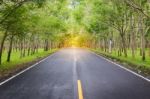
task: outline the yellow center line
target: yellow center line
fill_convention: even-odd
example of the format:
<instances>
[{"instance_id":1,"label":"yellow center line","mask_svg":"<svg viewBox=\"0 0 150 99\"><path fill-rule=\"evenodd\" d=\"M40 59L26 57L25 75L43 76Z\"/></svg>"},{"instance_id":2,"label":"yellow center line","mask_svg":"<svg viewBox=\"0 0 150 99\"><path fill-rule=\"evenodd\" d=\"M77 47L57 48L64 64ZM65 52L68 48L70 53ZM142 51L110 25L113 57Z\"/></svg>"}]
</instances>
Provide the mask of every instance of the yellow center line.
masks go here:
<instances>
[{"instance_id":1,"label":"yellow center line","mask_svg":"<svg viewBox=\"0 0 150 99\"><path fill-rule=\"evenodd\" d=\"M82 88L81 81L79 79L77 83L78 83L78 91L79 99L84 99L83 96Z\"/></svg>"}]
</instances>

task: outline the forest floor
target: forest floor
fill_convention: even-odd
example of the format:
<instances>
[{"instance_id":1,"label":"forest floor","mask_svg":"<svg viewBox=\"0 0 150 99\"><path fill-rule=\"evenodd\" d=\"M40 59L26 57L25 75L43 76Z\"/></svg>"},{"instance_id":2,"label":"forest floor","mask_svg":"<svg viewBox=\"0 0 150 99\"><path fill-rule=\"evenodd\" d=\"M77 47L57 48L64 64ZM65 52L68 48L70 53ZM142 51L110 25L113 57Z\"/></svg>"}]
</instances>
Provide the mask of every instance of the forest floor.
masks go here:
<instances>
[{"instance_id":1,"label":"forest floor","mask_svg":"<svg viewBox=\"0 0 150 99\"><path fill-rule=\"evenodd\" d=\"M124 57L122 54L122 56L118 56L117 52L113 51L111 54L100 50L101 49L91 49L92 51L100 55L110 59L113 61L117 62L122 65L138 73L148 77L149 79L150 75L150 55L149 57L147 53L146 60L144 61L143 62L139 53L141 52L138 50L136 52L135 58L132 58L132 55L130 51L128 51L128 57ZM148 51L147 52L148 54Z\"/></svg>"},{"instance_id":2,"label":"forest floor","mask_svg":"<svg viewBox=\"0 0 150 99\"><path fill-rule=\"evenodd\" d=\"M53 53L57 51L57 49L53 49L48 51L43 51L43 49L39 49L38 52L33 55L22 57L24 58L20 58L20 54L19 50L18 52L13 52L11 56L11 60L10 62L6 62L7 54L5 51L2 57L3 58L2 65L0 65L0 81L1 81L11 76L24 69L32 65L48 56Z\"/></svg>"}]
</instances>

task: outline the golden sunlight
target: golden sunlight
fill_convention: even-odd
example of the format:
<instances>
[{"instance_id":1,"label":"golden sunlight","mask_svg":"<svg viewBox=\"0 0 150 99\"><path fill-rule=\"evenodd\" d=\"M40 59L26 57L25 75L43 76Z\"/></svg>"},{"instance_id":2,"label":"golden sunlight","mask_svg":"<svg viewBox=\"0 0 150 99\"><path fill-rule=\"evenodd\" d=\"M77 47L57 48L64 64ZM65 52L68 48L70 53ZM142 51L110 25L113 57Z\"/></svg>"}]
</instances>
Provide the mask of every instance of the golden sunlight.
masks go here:
<instances>
[{"instance_id":1,"label":"golden sunlight","mask_svg":"<svg viewBox=\"0 0 150 99\"><path fill-rule=\"evenodd\" d=\"M71 38L70 43L71 47L78 47L80 45L78 39L78 37L73 37L75 38Z\"/></svg>"}]
</instances>

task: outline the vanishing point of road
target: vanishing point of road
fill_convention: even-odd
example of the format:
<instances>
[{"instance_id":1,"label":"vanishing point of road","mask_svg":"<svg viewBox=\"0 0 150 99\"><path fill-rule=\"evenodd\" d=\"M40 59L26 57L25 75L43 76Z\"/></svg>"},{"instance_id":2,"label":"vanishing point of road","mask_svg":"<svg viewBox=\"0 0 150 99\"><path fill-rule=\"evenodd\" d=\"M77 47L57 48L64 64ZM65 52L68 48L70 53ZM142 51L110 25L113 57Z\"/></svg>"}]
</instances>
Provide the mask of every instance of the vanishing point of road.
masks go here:
<instances>
[{"instance_id":1,"label":"vanishing point of road","mask_svg":"<svg viewBox=\"0 0 150 99\"><path fill-rule=\"evenodd\" d=\"M103 58L96 55L84 49L76 48L67 48L59 51L50 56L43 61L33 67L22 73L18 75L4 84L0 85L0 99L150 99L150 82L116 65L108 61Z\"/></svg>"}]
</instances>

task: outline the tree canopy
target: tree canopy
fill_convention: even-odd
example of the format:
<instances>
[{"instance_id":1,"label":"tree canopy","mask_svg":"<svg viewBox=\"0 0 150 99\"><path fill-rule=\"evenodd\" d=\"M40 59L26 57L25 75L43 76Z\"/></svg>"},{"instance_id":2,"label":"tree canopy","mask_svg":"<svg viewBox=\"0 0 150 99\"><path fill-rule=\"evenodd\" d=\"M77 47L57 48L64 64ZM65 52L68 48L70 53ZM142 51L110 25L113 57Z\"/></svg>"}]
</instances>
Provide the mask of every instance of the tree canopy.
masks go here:
<instances>
[{"instance_id":1,"label":"tree canopy","mask_svg":"<svg viewBox=\"0 0 150 99\"><path fill-rule=\"evenodd\" d=\"M146 53L145 51L149 48L150 44L150 39L149 41L150 35L150 4L149 0L0 0L0 36L1 40L0 53L0 64L2 61L2 54L7 48L8 52L8 57L7 61L10 61L10 58L12 50L15 49L20 51L20 57L24 57L28 52L28 55L35 53L37 49L42 48L46 51L50 49L55 47L57 48L67 46L67 47L75 45L81 47L99 48L106 52L111 53L114 51L120 56L125 55L123 56L128 57L128 52L130 48L131 50L133 59L136 54L135 54L137 50L140 50L140 55L142 56L142 60L146 60Z\"/></svg>"}]
</instances>

